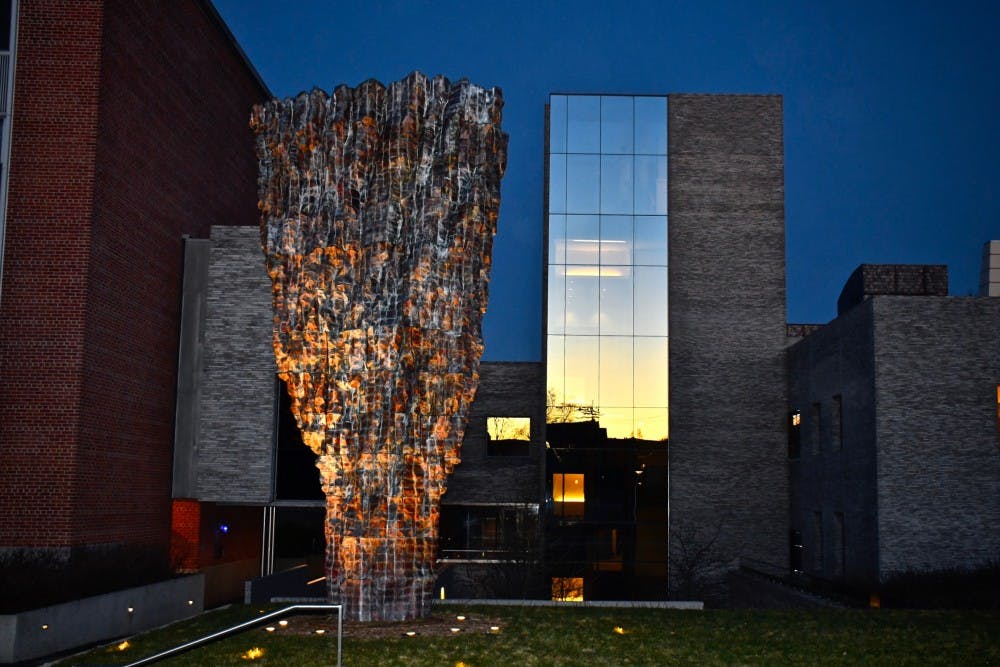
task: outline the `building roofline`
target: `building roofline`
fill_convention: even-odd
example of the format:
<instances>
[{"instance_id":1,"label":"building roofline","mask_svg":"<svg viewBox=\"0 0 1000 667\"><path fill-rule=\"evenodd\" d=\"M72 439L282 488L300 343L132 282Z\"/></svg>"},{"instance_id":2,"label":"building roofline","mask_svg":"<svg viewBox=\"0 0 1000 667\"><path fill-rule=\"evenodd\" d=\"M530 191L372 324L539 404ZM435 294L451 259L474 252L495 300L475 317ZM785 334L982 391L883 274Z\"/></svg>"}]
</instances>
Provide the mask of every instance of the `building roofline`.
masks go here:
<instances>
[{"instance_id":1,"label":"building roofline","mask_svg":"<svg viewBox=\"0 0 1000 667\"><path fill-rule=\"evenodd\" d=\"M237 40L226 22L221 16L211 0L200 0L200 4L206 15L217 24L233 48L235 52L245 65L261 89L269 98L274 96L273 94Z\"/></svg>"}]
</instances>

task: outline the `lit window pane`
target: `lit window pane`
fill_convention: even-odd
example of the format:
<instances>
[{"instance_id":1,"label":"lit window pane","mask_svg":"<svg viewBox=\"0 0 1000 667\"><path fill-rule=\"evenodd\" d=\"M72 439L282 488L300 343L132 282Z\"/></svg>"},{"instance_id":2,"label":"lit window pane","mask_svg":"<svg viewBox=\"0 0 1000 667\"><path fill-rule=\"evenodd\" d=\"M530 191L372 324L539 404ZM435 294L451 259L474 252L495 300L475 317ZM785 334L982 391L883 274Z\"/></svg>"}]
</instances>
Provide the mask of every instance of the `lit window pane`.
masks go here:
<instances>
[{"instance_id":1,"label":"lit window pane","mask_svg":"<svg viewBox=\"0 0 1000 667\"><path fill-rule=\"evenodd\" d=\"M599 175L600 169L600 155L567 155L566 160L566 213L599 213L600 181Z\"/></svg>"},{"instance_id":2,"label":"lit window pane","mask_svg":"<svg viewBox=\"0 0 1000 667\"><path fill-rule=\"evenodd\" d=\"M575 602L580 602L584 601L584 579L581 577L567 578L569 577L557 577L552 579L552 601Z\"/></svg>"},{"instance_id":3,"label":"lit window pane","mask_svg":"<svg viewBox=\"0 0 1000 667\"><path fill-rule=\"evenodd\" d=\"M547 393L547 405L561 405L565 403L564 380L564 336L550 336L548 337L547 354L547 377L546 381Z\"/></svg>"},{"instance_id":4,"label":"lit window pane","mask_svg":"<svg viewBox=\"0 0 1000 667\"><path fill-rule=\"evenodd\" d=\"M665 266L668 264L667 220L666 216L636 216L634 220L635 239L634 264Z\"/></svg>"},{"instance_id":5,"label":"lit window pane","mask_svg":"<svg viewBox=\"0 0 1000 667\"><path fill-rule=\"evenodd\" d=\"M549 185L549 212L554 213L562 213L566 211L566 155L550 155L549 168L550 168Z\"/></svg>"},{"instance_id":6,"label":"lit window pane","mask_svg":"<svg viewBox=\"0 0 1000 667\"><path fill-rule=\"evenodd\" d=\"M598 402L598 360L599 356L598 337L594 336L567 336L565 340L565 403L577 406L596 406Z\"/></svg>"},{"instance_id":7,"label":"lit window pane","mask_svg":"<svg viewBox=\"0 0 1000 667\"><path fill-rule=\"evenodd\" d=\"M669 419L667 407L659 408L635 408L634 413L634 419L635 437L648 440L662 441L668 438Z\"/></svg>"},{"instance_id":8,"label":"lit window pane","mask_svg":"<svg viewBox=\"0 0 1000 667\"><path fill-rule=\"evenodd\" d=\"M550 215L548 231L549 243L548 260L550 264L562 264L566 263L566 215Z\"/></svg>"},{"instance_id":9,"label":"lit window pane","mask_svg":"<svg viewBox=\"0 0 1000 667\"><path fill-rule=\"evenodd\" d=\"M600 223L600 259L602 266L617 265L632 265L632 245L633 223L631 216L601 216Z\"/></svg>"},{"instance_id":10,"label":"lit window pane","mask_svg":"<svg viewBox=\"0 0 1000 667\"><path fill-rule=\"evenodd\" d=\"M600 153L600 98L595 96L569 96L567 110L567 152L574 153Z\"/></svg>"},{"instance_id":11,"label":"lit window pane","mask_svg":"<svg viewBox=\"0 0 1000 667\"><path fill-rule=\"evenodd\" d=\"M633 284L631 268L626 266L620 267L610 267L602 267L600 302L600 335L631 335L633 331ZM608 275L617 271L622 275Z\"/></svg>"},{"instance_id":12,"label":"lit window pane","mask_svg":"<svg viewBox=\"0 0 1000 667\"><path fill-rule=\"evenodd\" d=\"M634 371L635 405L641 407L660 407L668 405L668 339L664 337L635 337L634 342Z\"/></svg>"},{"instance_id":13,"label":"lit window pane","mask_svg":"<svg viewBox=\"0 0 1000 667\"><path fill-rule=\"evenodd\" d=\"M668 334L667 315L668 311L667 294L667 267L634 267L634 306L635 310L634 329L636 335L645 335L664 336Z\"/></svg>"},{"instance_id":14,"label":"lit window pane","mask_svg":"<svg viewBox=\"0 0 1000 667\"><path fill-rule=\"evenodd\" d=\"M631 336L600 336L600 406L615 406L624 407L633 405L633 344ZM603 412L601 422L604 426Z\"/></svg>"},{"instance_id":15,"label":"lit window pane","mask_svg":"<svg viewBox=\"0 0 1000 667\"><path fill-rule=\"evenodd\" d=\"M530 441L531 428L530 417L487 417L487 434L489 439L494 440L507 440Z\"/></svg>"},{"instance_id":16,"label":"lit window pane","mask_svg":"<svg viewBox=\"0 0 1000 667\"><path fill-rule=\"evenodd\" d=\"M601 98L601 152L614 154L633 153L633 97L609 96Z\"/></svg>"},{"instance_id":17,"label":"lit window pane","mask_svg":"<svg viewBox=\"0 0 1000 667\"><path fill-rule=\"evenodd\" d=\"M633 185L633 157L628 155L606 155L601 157L601 180L600 207L602 213L617 214L632 214Z\"/></svg>"},{"instance_id":18,"label":"lit window pane","mask_svg":"<svg viewBox=\"0 0 1000 667\"><path fill-rule=\"evenodd\" d=\"M547 331L552 334L560 334L565 332L565 298L566 286L565 269L561 266L550 266L548 271L548 312Z\"/></svg>"},{"instance_id":19,"label":"lit window pane","mask_svg":"<svg viewBox=\"0 0 1000 667\"><path fill-rule=\"evenodd\" d=\"M667 175L666 156L653 156L635 155L635 169L634 210L636 214L651 215L662 215L667 213Z\"/></svg>"},{"instance_id":20,"label":"lit window pane","mask_svg":"<svg viewBox=\"0 0 1000 667\"><path fill-rule=\"evenodd\" d=\"M635 153L660 154L666 154L667 142L667 121L666 98L660 97L636 97L634 101L635 119Z\"/></svg>"},{"instance_id":21,"label":"lit window pane","mask_svg":"<svg viewBox=\"0 0 1000 667\"><path fill-rule=\"evenodd\" d=\"M560 153L566 151L566 115L567 105L566 96L554 95L550 97L550 129L549 150L553 153Z\"/></svg>"},{"instance_id":22,"label":"lit window pane","mask_svg":"<svg viewBox=\"0 0 1000 667\"><path fill-rule=\"evenodd\" d=\"M565 329L567 334L580 334L589 335L598 333L599 311L599 277L587 275L581 276L572 274L573 267L568 267L566 279L566 292Z\"/></svg>"}]
</instances>

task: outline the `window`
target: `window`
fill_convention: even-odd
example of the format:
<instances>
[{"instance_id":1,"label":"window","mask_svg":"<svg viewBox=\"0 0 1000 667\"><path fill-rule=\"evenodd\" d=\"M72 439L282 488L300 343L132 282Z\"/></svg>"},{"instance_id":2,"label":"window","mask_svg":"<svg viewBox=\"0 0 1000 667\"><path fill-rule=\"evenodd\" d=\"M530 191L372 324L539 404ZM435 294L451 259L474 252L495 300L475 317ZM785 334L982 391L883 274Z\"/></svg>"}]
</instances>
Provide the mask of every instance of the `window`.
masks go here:
<instances>
[{"instance_id":1,"label":"window","mask_svg":"<svg viewBox=\"0 0 1000 667\"><path fill-rule=\"evenodd\" d=\"M823 535L822 518L822 511L813 511L813 570L820 573L823 573L824 563Z\"/></svg>"},{"instance_id":2,"label":"window","mask_svg":"<svg viewBox=\"0 0 1000 667\"><path fill-rule=\"evenodd\" d=\"M835 395L832 400L831 429L831 442L833 451L840 451L843 446L843 428L842 405L842 395Z\"/></svg>"},{"instance_id":3,"label":"window","mask_svg":"<svg viewBox=\"0 0 1000 667\"><path fill-rule=\"evenodd\" d=\"M820 440L822 431L821 414L821 403L813 403L811 407L810 421L811 425L811 450L812 454L817 455L821 452Z\"/></svg>"},{"instance_id":4,"label":"window","mask_svg":"<svg viewBox=\"0 0 1000 667\"><path fill-rule=\"evenodd\" d=\"M1000 384L998 384L996 389L997 399L997 420L998 438L1000 438Z\"/></svg>"},{"instance_id":5,"label":"window","mask_svg":"<svg viewBox=\"0 0 1000 667\"><path fill-rule=\"evenodd\" d=\"M562 473L553 473L552 478L554 508L556 516L563 518L584 518L585 494L584 474Z\"/></svg>"},{"instance_id":6,"label":"window","mask_svg":"<svg viewBox=\"0 0 1000 667\"><path fill-rule=\"evenodd\" d=\"M845 524L843 512L834 512L835 528L834 532L833 563L834 575L840 577L844 576L845 570L846 549L845 542Z\"/></svg>"},{"instance_id":7,"label":"window","mask_svg":"<svg viewBox=\"0 0 1000 667\"><path fill-rule=\"evenodd\" d=\"M801 411L795 410L789 414L788 435L788 454L789 458L796 459L800 457L801 443L801 424L802 418Z\"/></svg>"},{"instance_id":8,"label":"window","mask_svg":"<svg viewBox=\"0 0 1000 667\"><path fill-rule=\"evenodd\" d=\"M486 450L487 456L528 456L530 451L531 421L529 417L488 417L486 421L487 425L487 441Z\"/></svg>"},{"instance_id":9,"label":"window","mask_svg":"<svg viewBox=\"0 0 1000 667\"><path fill-rule=\"evenodd\" d=\"M554 577L552 580L552 601L579 602L584 601L584 581L582 577Z\"/></svg>"},{"instance_id":10,"label":"window","mask_svg":"<svg viewBox=\"0 0 1000 667\"><path fill-rule=\"evenodd\" d=\"M793 573L798 573L803 571L803 562L802 555L803 551L802 536L802 532L799 530L791 529L789 536L790 558L790 566Z\"/></svg>"}]
</instances>

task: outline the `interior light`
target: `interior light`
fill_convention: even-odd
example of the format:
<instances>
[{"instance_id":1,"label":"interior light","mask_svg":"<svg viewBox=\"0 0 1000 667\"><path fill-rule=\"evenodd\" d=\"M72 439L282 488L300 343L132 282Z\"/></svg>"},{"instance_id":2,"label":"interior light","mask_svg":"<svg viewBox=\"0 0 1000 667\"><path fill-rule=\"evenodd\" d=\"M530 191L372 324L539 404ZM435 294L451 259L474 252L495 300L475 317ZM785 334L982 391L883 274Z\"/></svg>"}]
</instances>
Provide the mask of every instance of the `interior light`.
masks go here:
<instances>
[{"instance_id":1,"label":"interior light","mask_svg":"<svg viewBox=\"0 0 1000 667\"><path fill-rule=\"evenodd\" d=\"M440 589L440 599L442 600L446 599L445 594L445 589L446 588L442 587Z\"/></svg>"}]
</instances>

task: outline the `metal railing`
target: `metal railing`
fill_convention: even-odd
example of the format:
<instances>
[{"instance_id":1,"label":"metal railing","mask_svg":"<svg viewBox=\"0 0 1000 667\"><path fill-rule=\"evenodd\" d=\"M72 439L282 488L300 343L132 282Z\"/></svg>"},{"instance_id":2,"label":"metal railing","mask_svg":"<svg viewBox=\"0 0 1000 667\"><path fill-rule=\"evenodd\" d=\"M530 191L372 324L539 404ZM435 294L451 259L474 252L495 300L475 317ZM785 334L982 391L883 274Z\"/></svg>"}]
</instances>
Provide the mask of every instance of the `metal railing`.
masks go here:
<instances>
[{"instance_id":1,"label":"metal railing","mask_svg":"<svg viewBox=\"0 0 1000 667\"><path fill-rule=\"evenodd\" d=\"M342 634L343 620L342 605L314 604L302 604L287 607L264 615L186 643L127 664L125 667L136 667L153 663L176 655L264 623L270 620L295 612L316 612L337 610L338 621L337 634L337 667L341 667L342 651Z\"/></svg>"}]
</instances>

